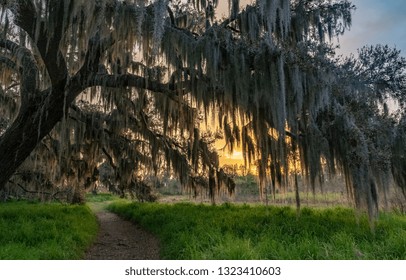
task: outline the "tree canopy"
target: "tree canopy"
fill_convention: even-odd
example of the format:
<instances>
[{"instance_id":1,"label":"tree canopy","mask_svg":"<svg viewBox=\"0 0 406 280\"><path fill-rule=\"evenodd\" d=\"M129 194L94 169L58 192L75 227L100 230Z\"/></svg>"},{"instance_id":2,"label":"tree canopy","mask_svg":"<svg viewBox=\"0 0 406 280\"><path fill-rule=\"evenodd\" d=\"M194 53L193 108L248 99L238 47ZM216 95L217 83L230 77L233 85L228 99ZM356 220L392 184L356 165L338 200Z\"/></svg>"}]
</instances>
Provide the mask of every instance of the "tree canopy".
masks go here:
<instances>
[{"instance_id":1,"label":"tree canopy","mask_svg":"<svg viewBox=\"0 0 406 280\"><path fill-rule=\"evenodd\" d=\"M274 189L286 184L290 172L303 174L313 188L328 174L334 174L338 171L345 175L347 191L357 207L367 209L371 217L376 215L379 194L385 195L392 177L405 190L404 129L396 128L401 117L390 114L387 109L388 97L397 100L401 109L405 101L405 60L396 49L380 46L361 48L357 57L336 58L332 41L350 28L353 6L349 1L305 0L259 0L242 8L239 0L230 1L228 15L220 19L216 13L217 1L145 0L126 1L112 0L2 0L0 4L0 59L1 85L0 188L3 193L13 188L24 187L25 180L55 189L88 187L98 180L100 163L106 162L111 169L111 176L106 181L119 183L120 188L134 189L141 195L146 191L140 178L146 174L167 173L178 177L183 186L195 192L206 191L212 197L220 191L233 192L234 182L221 168L213 144L218 135L206 129L219 127L230 151L240 145L246 164L256 163L262 192L269 185Z\"/></svg>"}]
</instances>

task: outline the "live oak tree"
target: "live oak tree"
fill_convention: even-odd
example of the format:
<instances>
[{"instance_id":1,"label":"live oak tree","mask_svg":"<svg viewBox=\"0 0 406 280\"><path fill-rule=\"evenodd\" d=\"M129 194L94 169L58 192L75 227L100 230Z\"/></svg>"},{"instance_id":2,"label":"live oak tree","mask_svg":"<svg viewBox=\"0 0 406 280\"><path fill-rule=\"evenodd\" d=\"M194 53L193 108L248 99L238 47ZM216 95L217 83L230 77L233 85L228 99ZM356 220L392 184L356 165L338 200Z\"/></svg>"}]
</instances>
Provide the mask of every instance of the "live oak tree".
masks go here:
<instances>
[{"instance_id":1,"label":"live oak tree","mask_svg":"<svg viewBox=\"0 0 406 280\"><path fill-rule=\"evenodd\" d=\"M120 187L140 187L139 173L153 172L157 174L163 167L177 175L181 183L196 192L198 187L205 187L212 198L223 187L232 193L233 183L218 165L218 155L212 151L212 137L200 132L196 122L200 118L191 98L187 97L174 77L181 72L170 73L165 69L159 45L162 38L166 22L168 5L166 1L148 5L142 1L138 3L127 3L120 1L2 1L2 70L4 81L4 107L6 112L0 146L2 156L0 185L2 189L8 184L24 189L24 182L45 186L59 185L90 186L97 180L97 166L101 160L107 160L115 173L114 181L118 182ZM197 12L192 14L197 21L202 16ZM175 5L171 8L179 14L179 7ZM74 101L82 93L87 94L85 102L81 96Z\"/></svg>"},{"instance_id":2,"label":"live oak tree","mask_svg":"<svg viewBox=\"0 0 406 280\"><path fill-rule=\"evenodd\" d=\"M129 1L107 0L90 1L56 0L2 0L1 5L1 33L0 42L2 125L3 132L0 139L0 190L13 183L17 174L33 167L41 174L47 173L56 184L90 185L97 180L97 166L104 160L113 168L114 180L122 187L139 185L139 173L168 171L178 177L183 185L197 192L202 185L212 198L219 189L233 190L233 182L219 166L217 156L212 147L213 135L203 135L205 123L221 127L228 149L241 146L246 164L257 163L261 194L270 186L274 190L287 184L290 173L303 174L314 189L325 173L335 174L338 170L345 175L347 191L357 207L367 209L371 217L376 216L379 193L385 194L391 177L392 166L393 139L405 139L392 136L397 120L379 109L388 93L399 100L404 100L404 62L394 50L380 48L361 51L358 58L337 60L330 42L350 27L353 5L347 1L299 0L260 0L241 9L239 0L230 1L228 16L220 20L215 13L217 1ZM296 181L297 202L300 208L298 185Z\"/></svg>"}]
</instances>

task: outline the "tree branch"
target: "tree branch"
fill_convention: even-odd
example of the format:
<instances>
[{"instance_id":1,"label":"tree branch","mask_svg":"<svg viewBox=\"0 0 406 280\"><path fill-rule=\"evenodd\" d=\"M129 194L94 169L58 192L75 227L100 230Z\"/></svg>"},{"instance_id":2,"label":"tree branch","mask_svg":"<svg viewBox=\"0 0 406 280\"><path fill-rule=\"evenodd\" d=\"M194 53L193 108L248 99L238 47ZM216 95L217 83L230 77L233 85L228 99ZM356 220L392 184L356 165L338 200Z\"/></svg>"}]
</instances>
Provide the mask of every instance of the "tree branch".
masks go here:
<instances>
[{"instance_id":1,"label":"tree branch","mask_svg":"<svg viewBox=\"0 0 406 280\"><path fill-rule=\"evenodd\" d=\"M12 57L17 61L14 63L16 68L19 72L21 76L21 99L22 109L29 105L36 97L38 81L38 70L35 59L32 54L28 49L8 40L0 39L0 47L6 49L10 52ZM8 64L12 64L13 62L9 60Z\"/></svg>"},{"instance_id":2,"label":"tree branch","mask_svg":"<svg viewBox=\"0 0 406 280\"><path fill-rule=\"evenodd\" d=\"M113 75L105 74L92 74L87 80L86 85L87 87L98 86L114 88L118 88L131 87L152 91L152 92L165 94L166 96L179 103L183 103L183 100L179 98L179 97L175 90L171 90L167 84L162 83L155 81L150 80L144 77L132 74Z\"/></svg>"},{"instance_id":3,"label":"tree branch","mask_svg":"<svg viewBox=\"0 0 406 280\"><path fill-rule=\"evenodd\" d=\"M10 69L13 70L17 71L17 65L10 59L6 57L2 56L0 58L0 63L3 64Z\"/></svg>"},{"instance_id":4,"label":"tree branch","mask_svg":"<svg viewBox=\"0 0 406 280\"><path fill-rule=\"evenodd\" d=\"M15 19L15 23L23 29L30 37L36 46L45 65L53 87L63 87L68 76L68 73L65 59L59 47L62 37L67 27L63 20L65 8L64 7L65 1L54 0L50 0L48 4L49 14L56 25L53 30L47 30L45 20L38 20L39 16L32 0L17 0L17 8L14 12Z\"/></svg>"}]
</instances>

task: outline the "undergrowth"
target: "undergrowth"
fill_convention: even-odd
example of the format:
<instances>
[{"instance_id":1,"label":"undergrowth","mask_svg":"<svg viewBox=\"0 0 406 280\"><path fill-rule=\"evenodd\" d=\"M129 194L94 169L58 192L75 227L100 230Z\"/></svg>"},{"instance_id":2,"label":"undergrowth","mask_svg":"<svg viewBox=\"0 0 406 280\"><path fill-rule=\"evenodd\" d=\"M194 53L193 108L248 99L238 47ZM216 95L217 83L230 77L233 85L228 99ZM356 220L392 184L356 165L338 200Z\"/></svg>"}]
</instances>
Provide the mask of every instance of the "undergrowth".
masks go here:
<instances>
[{"instance_id":1,"label":"undergrowth","mask_svg":"<svg viewBox=\"0 0 406 280\"><path fill-rule=\"evenodd\" d=\"M94 240L98 230L98 225L94 215L87 206L81 205L65 205L53 203L47 204L19 201L21 202L9 202L0 204L0 259L17 260L32 259L43 259L47 260L54 259L82 259L85 251Z\"/></svg>"},{"instance_id":2,"label":"undergrowth","mask_svg":"<svg viewBox=\"0 0 406 280\"><path fill-rule=\"evenodd\" d=\"M220 206L213 206L182 203L178 204L167 204L151 203L147 204L118 202L110 205L109 209L129 219L137 222L158 236L161 241L161 257L168 259L406 259L406 216L382 213L372 232L366 215L356 215L352 209L343 208L317 209L304 208L298 218L295 209L289 207L241 206L227 204Z\"/></svg>"},{"instance_id":3,"label":"undergrowth","mask_svg":"<svg viewBox=\"0 0 406 280\"><path fill-rule=\"evenodd\" d=\"M86 203L87 202L103 202L117 200L120 198L116 195L108 193L100 193L96 194L88 193L85 196Z\"/></svg>"}]
</instances>

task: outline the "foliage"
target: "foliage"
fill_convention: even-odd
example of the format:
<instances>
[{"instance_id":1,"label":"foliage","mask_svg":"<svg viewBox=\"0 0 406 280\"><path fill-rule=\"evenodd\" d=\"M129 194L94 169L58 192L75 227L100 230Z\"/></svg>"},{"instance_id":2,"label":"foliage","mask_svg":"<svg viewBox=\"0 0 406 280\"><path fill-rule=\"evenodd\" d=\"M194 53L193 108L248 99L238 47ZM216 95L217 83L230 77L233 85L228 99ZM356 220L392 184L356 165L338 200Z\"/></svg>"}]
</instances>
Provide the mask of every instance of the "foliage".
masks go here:
<instances>
[{"instance_id":1,"label":"foliage","mask_svg":"<svg viewBox=\"0 0 406 280\"><path fill-rule=\"evenodd\" d=\"M406 115L401 120L395 132L394 143L392 147L392 155L393 153L392 162L392 168L393 176L395 181L401 189L405 198L406 196L406 155L405 157L406 151Z\"/></svg>"},{"instance_id":2,"label":"foliage","mask_svg":"<svg viewBox=\"0 0 406 280\"><path fill-rule=\"evenodd\" d=\"M127 218L140 224L154 233L161 239L162 249L162 257L168 259L405 259L406 245L406 220L404 215L386 214L381 214L381 218L376 222L374 232L370 229L367 215L356 216L354 210L344 208L316 209L304 208L298 218L295 210L289 207L239 206L227 204L219 206L214 206L187 204L163 204L115 203L110 205L109 209Z\"/></svg>"},{"instance_id":3,"label":"foliage","mask_svg":"<svg viewBox=\"0 0 406 280\"><path fill-rule=\"evenodd\" d=\"M359 84L369 87L369 96L365 96L368 103L378 101L382 103L386 102L389 96L390 97L398 101L402 108L406 105L405 88L406 74L404 70L406 66L406 59L400 55L400 50L392 49L387 45L378 45L374 46L365 46L358 50L358 58L351 57L347 58L344 63L351 67L353 72L355 73L355 77L364 81Z\"/></svg>"},{"instance_id":4,"label":"foliage","mask_svg":"<svg viewBox=\"0 0 406 280\"><path fill-rule=\"evenodd\" d=\"M112 201L118 199L118 197L110 193L101 193L95 194L89 193L85 195L86 201L87 202L93 202L91 203L99 202L103 202Z\"/></svg>"},{"instance_id":5,"label":"foliage","mask_svg":"<svg viewBox=\"0 0 406 280\"><path fill-rule=\"evenodd\" d=\"M250 197L248 196L259 198L258 187L257 178L251 174L249 174L245 176L237 176L234 178L236 185L236 198L241 197Z\"/></svg>"},{"instance_id":6,"label":"foliage","mask_svg":"<svg viewBox=\"0 0 406 280\"><path fill-rule=\"evenodd\" d=\"M82 259L85 251L94 240L98 229L96 218L87 206L69 206L58 204L41 204L37 203L20 201L0 204L0 259L17 260L30 259L28 260L39 259L47 260L54 259Z\"/></svg>"},{"instance_id":7,"label":"foliage","mask_svg":"<svg viewBox=\"0 0 406 280\"><path fill-rule=\"evenodd\" d=\"M334 48L329 42L351 28L351 13L355 8L348 0L258 0L240 10L239 1L229 1L229 13L223 20L215 17L216 1L129 1L107 0L94 1L74 0L6 0L1 2L1 27L0 48L1 78L0 107L5 113L1 120L0 153L0 191L4 197L17 190L19 185L30 185L28 192L53 193L73 189L73 196L79 199L84 189L96 188L102 163L109 165L103 181L109 188L121 194L129 190L141 200L154 200L154 184L147 185L144 180L152 175L158 178L167 173L177 177L184 188L193 193L205 192L214 202L217 194L234 192L235 183L221 167L213 144L217 135L203 133L212 116L211 126L222 130L227 148L231 150L241 146L246 166L256 163L259 176L259 194L263 196L268 185L274 190L286 186L290 175L296 178L300 172L314 191L318 181L321 185L326 174L343 173L346 181L346 190L358 209L367 209L371 219L378 215L378 195L386 196L391 178L393 132L399 121L384 108L388 97L395 98L403 107L405 91L405 61L396 50L381 46L361 48L357 58L337 59L334 55Z\"/></svg>"},{"instance_id":8,"label":"foliage","mask_svg":"<svg viewBox=\"0 0 406 280\"><path fill-rule=\"evenodd\" d=\"M199 131L197 108L188 102L189 98L183 94L174 78L177 74L168 73L163 64L163 58L158 58L159 45L168 23L167 1L127 3L119 1L4 1L1 5L2 38L0 47L4 50L2 60L3 84L2 88L3 108L8 113L1 132L2 161L7 165L1 175L1 187L3 196L18 196L37 193L55 197L55 193L73 192L73 197L83 196L83 188L88 190L97 188L100 172L104 170L101 182L112 191L123 195L127 190L141 200L153 200L153 185L146 184L144 179L152 174L158 177L163 170L177 175L184 188L191 190L204 189L214 198L216 193L215 188L232 192L232 182L218 165L218 158L206 136ZM10 138L32 140L21 145ZM174 13L180 13L183 6L173 5ZM191 14L197 18L201 17L201 12ZM11 135L12 130L25 136ZM109 167L99 170L102 163ZM213 180L209 181L209 170ZM20 187L29 185L29 189Z\"/></svg>"}]
</instances>

